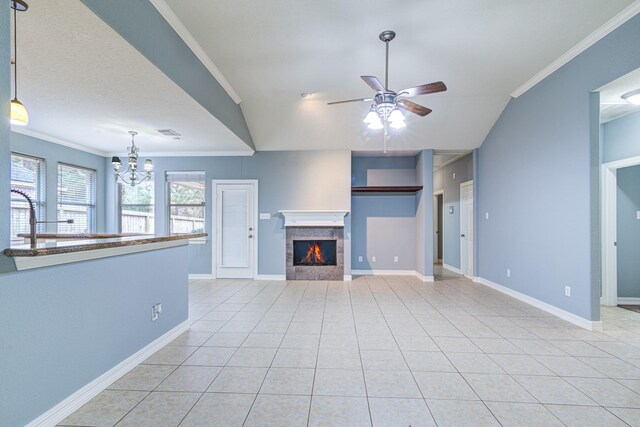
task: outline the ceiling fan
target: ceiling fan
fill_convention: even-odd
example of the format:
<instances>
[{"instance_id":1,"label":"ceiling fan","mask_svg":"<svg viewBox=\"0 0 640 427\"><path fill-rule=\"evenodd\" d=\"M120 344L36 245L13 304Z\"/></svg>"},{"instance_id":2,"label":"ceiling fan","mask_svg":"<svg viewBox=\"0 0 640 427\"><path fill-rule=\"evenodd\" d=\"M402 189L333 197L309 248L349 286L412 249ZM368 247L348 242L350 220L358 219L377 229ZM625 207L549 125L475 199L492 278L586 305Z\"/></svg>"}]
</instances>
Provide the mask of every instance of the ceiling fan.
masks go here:
<instances>
[{"instance_id":1,"label":"ceiling fan","mask_svg":"<svg viewBox=\"0 0 640 427\"><path fill-rule=\"evenodd\" d=\"M331 102L327 105L332 105L353 102L373 102L364 120L370 129L384 129L384 151L386 154L387 126L394 128L402 128L406 126L403 111L407 111L424 117L433 110L406 99L412 97L445 91L447 90L446 85L440 81L421 85L395 92L389 89L388 82L389 54L389 43L397 36L394 31L388 30L380 33L379 38L385 45L386 50L385 59L385 82L384 86L376 76L361 76L365 83L377 92L373 98L362 98Z\"/></svg>"}]
</instances>

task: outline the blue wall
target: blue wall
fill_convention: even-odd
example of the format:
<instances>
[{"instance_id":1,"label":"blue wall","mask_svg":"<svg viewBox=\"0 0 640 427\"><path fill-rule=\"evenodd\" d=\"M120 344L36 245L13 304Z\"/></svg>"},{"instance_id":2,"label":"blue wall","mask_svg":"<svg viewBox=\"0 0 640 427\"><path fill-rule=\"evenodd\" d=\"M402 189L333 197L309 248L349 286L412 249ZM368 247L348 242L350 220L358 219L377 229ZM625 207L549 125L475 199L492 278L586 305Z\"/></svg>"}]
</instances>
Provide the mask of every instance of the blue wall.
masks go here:
<instances>
[{"instance_id":1,"label":"blue wall","mask_svg":"<svg viewBox=\"0 0 640 427\"><path fill-rule=\"evenodd\" d=\"M636 217L640 209L640 166L620 168L617 172L617 251L618 297L627 297L640 298L640 264L639 260L640 248L640 220Z\"/></svg>"},{"instance_id":2,"label":"blue wall","mask_svg":"<svg viewBox=\"0 0 640 427\"><path fill-rule=\"evenodd\" d=\"M81 0L84 4L109 25L159 69L183 89L251 148L255 148L241 109L233 100L162 16L149 1L113 0Z\"/></svg>"},{"instance_id":3,"label":"blue wall","mask_svg":"<svg viewBox=\"0 0 640 427\"><path fill-rule=\"evenodd\" d=\"M606 123L602 127L603 149L603 162L609 162L619 160L631 157L640 156L640 111Z\"/></svg>"},{"instance_id":4,"label":"blue wall","mask_svg":"<svg viewBox=\"0 0 640 427\"><path fill-rule=\"evenodd\" d=\"M352 265L354 270L416 270L416 194L382 195L361 195L353 194L352 199ZM351 180L352 184L357 186L416 185L416 157L355 157L352 159ZM394 256L398 256L398 263L394 262ZM358 261L359 256L363 256L363 262ZM371 261L375 255L376 262Z\"/></svg>"},{"instance_id":5,"label":"blue wall","mask_svg":"<svg viewBox=\"0 0 640 427\"><path fill-rule=\"evenodd\" d=\"M168 233L167 223L165 180L165 171L206 171L206 231L211 233L213 212L212 187L211 179L257 179L259 183L259 213L271 213L271 220L258 220L259 252L258 273L264 275L285 275L285 239L284 218L276 212L280 210L350 210L351 157L349 151L294 151L268 152L256 152L253 156L237 157L153 157L155 176L156 234ZM189 245L190 264L189 272L193 274L212 274L213 235L209 235L206 245ZM117 211L115 183L107 179L107 232L117 232ZM345 274L350 274L351 267L350 239L350 217L345 218ZM111 167L109 158L104 163Z\"/></svg>"},{"instance_id":6,"label":"blue wall","mask_svg":"<svg viewBox=\"0 0 640 427\"><path fill-rule=\"evenodd\" d=\"M470 154L454 162L443 167L441 171L444 185L444 195L443 199L444 203L443 222L443 263L456 268L460 268L460 184L473 179L473 155ZM453 213L449 213L452 206L454 210Z\"/></svg>"},{"instance_id":7,"label":"blue wall","mask_svg":"<svg viewBox=\"0 0 640 427\"><path fill-rule=\"evenodd\" d=\"M188 318L187 246L171 248L0 275L0 342L3 346L0 355L0 426L24 425ZM163 303L163 313L155 323L150 321L150 308L157 303Z\"/></svg>"},{"instance_id":8,"label":"blue wall","mask_svg":"<svg viewBox=\"0 0 640 427\"><path fill-rule=\"evenodd\" d=\"M489 211L490 220L481 219L479 226L479 254L480 276L590 320L599 320L600 266L598 233L599 227L598 165L599 161L597 99L590 95L592 91L640 66L640 16L636 16L518 98L511 100L483 143L479 152L479 207L481 218ZM571 298L563 296L565 285L572 286ZM506 268L511 268L511 278L506 277Z\"/></svg>"},{"instance_id":9,"label":"blue wall","mask_svg":"<svg viewBox=\"0 0 640 427\"><path fill-rule=\"evenodd\" d=\"M0 114L0 194L4 195L0 200L0 248L4 248L9 246L10 238L10 199L9 195L10 183L10 128L9 124L11 95L10 90L11 86L10 57L10 38L11 40L10 7L9 2L0 2Z\"/></svg>"},{"instance_id":10,"label":"blue wall","mask_svg":"<svg viewBox=\"0 0 640 427\"><path fill-rule=\"evenodd\" d=\"M416 271L424 276L433 276L433 262L434 256L433 252L434 220L433 195L434 190L433 171L433 150L424 150L417 156L416 173L416 185L423 185L423 190L419 191L416 196L417 200L416 219Z\"/></svg>"},{"instance_id":11,"label":"blue wall","mask_svg":"<svg viewBox=\"0 0 640 427\"><path fill-rule=\"evenodd\" d=\"M57 172L58 162L79 166L96 170L96 232L104 232L106 228L105 202L105 183L107 178L112 178L110 169L107 176L106 171L105 158L100 156L42 140L18 133L11 132L11 151L44 159L46 171L45 183L46 189L46 219L52 221L57 219ZM57 224L46 224L46 230L53 233L57 233ZM41 221L45 218L37 218Z\"/></svg>"}]
</instances>

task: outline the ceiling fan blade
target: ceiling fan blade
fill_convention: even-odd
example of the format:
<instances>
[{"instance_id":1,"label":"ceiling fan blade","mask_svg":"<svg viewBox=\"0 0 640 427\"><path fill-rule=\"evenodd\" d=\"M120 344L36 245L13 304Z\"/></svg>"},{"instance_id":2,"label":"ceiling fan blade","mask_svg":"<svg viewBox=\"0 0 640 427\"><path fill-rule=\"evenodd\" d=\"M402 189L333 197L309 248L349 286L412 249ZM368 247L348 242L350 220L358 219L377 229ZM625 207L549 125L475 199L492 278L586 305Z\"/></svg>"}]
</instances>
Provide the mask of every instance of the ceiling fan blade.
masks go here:
<instances>
[{"instance_id":1,"label":"ceiling fan blade","mask_svg":"<svg viewBox=\"0 0 640 427\"><path fill-rule=\"evenodd\" d=\"M363 101L367 102L368 101L372 101L372 98L360 98L356 99L353 99L340 101L328 102L327 105L332 105L346 103L355 102L359 102Z\"/></svg>"},{"instance_id":2,"label":"ceiling fan blade","mask_svg":"<svg viewBox=\"0 0 640 427\"><path fill-rule=\"evenodd\" d=\"M425 116L432 112L432 110L428 108L408 100L401 100L397 102L402 105L409 111L420 116Z\"/></svg>"},{"instance_id":3,"label":"ceiling fan blade","mask_svg":"<svg viewBox=\"0 0 640 427\"><path fill-rule=\"evenodd\" d=\"M440 81L418 86L400 91L397 93L405 96L410 97L428 94L442 92L447 90L446 86L443 82Z\"/></svg>"},{"instance_id":4,"label":"ceiling fan blade","mask_svg":"<svg viewBox=\"0 0 640 427\"><path fill-rule=\"evenodd\" d=\"M377 77L373 76L361 76L362 80L373 89L376 91L380 91L384 92L385 90L384 86L382 84L378 79Z\"/></svg>"}]
</instances>

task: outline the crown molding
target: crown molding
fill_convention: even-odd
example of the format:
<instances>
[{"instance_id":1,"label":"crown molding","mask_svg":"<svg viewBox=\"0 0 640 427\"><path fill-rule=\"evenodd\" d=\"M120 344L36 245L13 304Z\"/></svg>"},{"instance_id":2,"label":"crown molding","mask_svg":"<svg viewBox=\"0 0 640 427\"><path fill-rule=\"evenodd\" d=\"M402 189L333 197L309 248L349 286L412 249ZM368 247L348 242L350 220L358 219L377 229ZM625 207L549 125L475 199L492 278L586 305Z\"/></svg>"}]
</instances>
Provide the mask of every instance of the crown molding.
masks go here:
<instances>
[{"instance_id":1,"label":"crown molding","mask_svg":"<svg viewBox=\"0 0 640 427\"><path fill-rule=\"evenodd\" d=\"M256 151L194 151L178 152L174 151L168 152L150 152L144 151L141 157L249 157L254 155ZM127 152L109 152L104 155L109 157L114 156L127 156Z\"/></svg>"},{"instance_id":2,"label":"crown molding","mask_svg":"<svg viewBox=\"0 0 640 427\"><path fill-rule=\"evenodd\" d=\"M19 126L11 126L11 131L16 133L35 138L60 145L65 146L77 150L104 157L107 157L108 153L100 150L94 149L78 144L61 139L45 134L35 131L25 127Z\"/></svg>"},{"instance_id":3,"label":"crown molding","mask_svg":"<svg viewBox=\"0 0 640 427\"><path fill-rule=\"evenodd\" d=\"M604 24L557 59L537 73L530 79L516 89L510 94L512 98L517 98L550 75L613 31L640 12L640 0L637 0L630 5Z\"/></svg>"},{"instance_id":4,"label":"crown molding","mask_svg":"<svg viewBox=\"0 0 640 427\"><path fill-rule=\"evenodd\" d=\"M150 2L157 10L202 63L216 80L217 80L227 93L237 105L241 102L241 98L197 41L183 23L180 19L166 2L165 0L150 0Z\"/></svg>"}]
</instances>

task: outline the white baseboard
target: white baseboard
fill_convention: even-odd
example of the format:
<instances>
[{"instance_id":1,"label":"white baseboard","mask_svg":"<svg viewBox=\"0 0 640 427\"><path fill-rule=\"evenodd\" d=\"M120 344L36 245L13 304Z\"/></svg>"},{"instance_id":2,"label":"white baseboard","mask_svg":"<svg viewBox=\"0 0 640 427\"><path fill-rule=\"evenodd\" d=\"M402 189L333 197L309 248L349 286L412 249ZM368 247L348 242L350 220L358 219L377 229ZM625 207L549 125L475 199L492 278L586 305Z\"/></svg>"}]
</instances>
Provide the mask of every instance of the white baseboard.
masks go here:
<instances>
[{"instance_id":1,"label":"white baseboard","mask_svg":"<svg viewBox=\"0 0 640 427\"><path fill-rule=\"evenodd\" d=\"M344 281L352 281L352 275L344 275L343 280Z\"/></svg>"},{"instance_id":2,"label":"white baseboard","mask_svg":"<svg viewBox=\"0 0 640 427\"><path fill-rule=\"evenodd\" d=\"M375 276L379 275L386 276L416 276L421 280L425 282L434 282L434 276L424 276L418 272L414 270L352 270L352 275L371 275Z\"/></svg>"},{"instance_id":3,"label":"white baseboard","mask_svg":"<svg viewBox=\"0 0 640 427\"><path fill-rule=\"evenodd\" d=\"M640 298L630 297L618 297L617 300L617 304L626 305L640 305Z\"/></svg>"},{"instance_id":4,"label":"white baseboard","mask_svg":"<svg viewBox=\"0 0 640 427\"><path fill-rule=\"evenodd\" d=\"M212 274L189 274L188 277L188 279L192 280L201 279L215 279L215 276Z\"/></svg>"},{"instance_id":5,"label":"white baseboard","mask_svg":"<svg viewBox=\"0 0 640 427\"><path fill-rule=\"evenodd\" d=\"M486 279L479 277L476 282L479 283L524 302L576 325L591 331L602 331L602 321L592 321L579 316L524 294Z\"/></svg>"},{"instance_id":6,"label":"white baseboard","mask_svg":"<svg viewBox=\"0 0 640 427\"><path fill-rule=\"evenodd\" d=\"M259 274L255 276L255 280L270 280L279 281L286 280L286 275L261 275Z\"/></svg>"},{"instance_id":7,"label":"white baseboard","mask_svg":"<svg viewBox=\"0 0 640 427\"><path fill-rule=\"evenodd\" d=\"M460 269L447 264L443 263L443 268L447 269L458 274L462 274L462 272Z\"/></svg>"},{"instance_id":8,"label":"white baseboard","mask_svg":"<svg viewBox=\"0 0 640 427\"><path fill-rule=\"evenodd\" d=\"M123 376L157 351L173 340L189 328L189 321L185 321L172 329L123 361L69 396L53 407L27 424L27 427L43 426L54 426L63 420L100 393L115 381Z\"/></svg>"},{"instance_id":9,"label":"white baseboard","mask_svg":"<svg viewBox=\"0 0 640 427\"><path fill-rule=\"evenodd\" d=\"M415 274L421 281L426 282L434 282L434 276L425 276L420 273L417 271L416 270Z\"/></svg>"}]
</instances>

